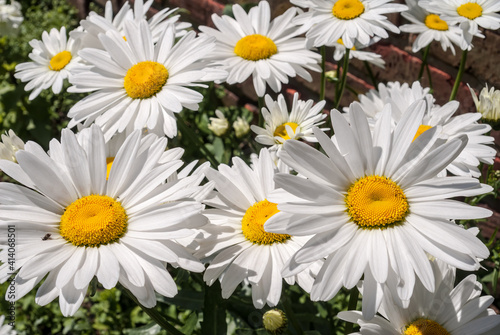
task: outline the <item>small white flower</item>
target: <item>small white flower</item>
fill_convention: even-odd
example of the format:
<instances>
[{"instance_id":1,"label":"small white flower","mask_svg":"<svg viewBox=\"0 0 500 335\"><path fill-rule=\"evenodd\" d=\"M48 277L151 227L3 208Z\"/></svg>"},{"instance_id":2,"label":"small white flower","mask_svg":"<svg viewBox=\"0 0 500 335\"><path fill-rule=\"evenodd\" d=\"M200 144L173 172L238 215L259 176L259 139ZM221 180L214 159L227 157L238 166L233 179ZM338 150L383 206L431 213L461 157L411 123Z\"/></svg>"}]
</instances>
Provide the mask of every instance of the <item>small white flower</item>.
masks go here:
<instances>
[{"instance_id":1,"label":"small white flower","mask_svg":"<svg viewBox=\"0 0 500 335\"><path fill-rule=\"evenodd\" d=\"M499 121L500 117L500 90L496 90L492 86L489 90L487 84L481 91L479 97L478 97L473 89L469 87L471 93L477 110L481 114L483 119L487 121L491 121L495 122Z\"/></svg>"},{"instance_id":2,"label":"small white flower","mask_svg":"<svg viewBox=\"0 0 500 335\"><path fill-rule=\"evenodd\" d=\"M401 15L411 22L410 24L406 24L399 27L402 32L419 34L413 43L412 51L416 52L428 46L432 41L436 41L440 42L442 48L445 52L449 47L454 55L455 51L453 44L460 46L464 43L463 31L457 26L445 21L438 15L427 11L419 5L418 0L405 0L410 9Z\"/></svg>"},{"instance_id":3,"label":"small white flower","mask_svg":"<svg viewBox=\"0 0 500 335\"><path fill-rule=\"evenodd\" d=\"M49 35L45 30L42 35L42 41L33 39L30 43L34 50L28 55L32 62L19 63L16 67L15 77L23 82L30 81L25 87L26 91L34 90L29 97L30 101L38 96L42 90L52 87L52 91L56 94L60 93L62 89L64 81L70 77L70 72L73 68L78 67L79 58L77 54L80 48L80 43L71 38L67 39L65 26L59 30L52 28Z\"/></svg>"},{"instance_id":4,"label":"small white flower","mask_svg":"<svg viewBox=\"0 0 500 335\"><path fill-rule=\"evenodd\" d=\"M11 0L10 4L6 4L6 0L0 0L0 36L16 35L20 24L22 23L24 19L22 15L21 8L21 4L15 0Z\"/></svg>"},{"instance_id":5,"label":"small white flower","mask_svg":"<svg viewBox=\"0 0 500 335\"><path fill-rule=\"evenodd\" d=\"M235 132L236 137L239 138L243 137L244 136L249 132L250 128L250 126L246 120L247 119L241 118L243 117L238 116L236 120L236 121L233 122L233 125L232 125Z\"/></svg>"},{"instance_id":6,"label":"small white flower","mask_svg":"<svg viewBox=\"0 0 500 335\"><path fill-rule=\"evenodd\" d=\"M452 24L459 24L464 34L464 42L461 47L465 49L471 46L472 36L485 37L480 34L479 27L492 30L496 30L500 28L500 15L496 12L500 12L500 2L497 0L442 0L438 1L434 0L422 0L418 2L420 6L430 12L441 15L441 19Z\"/></svg>"},{"instance_id":7,"label":"small white flower","mask_svg":"<svg viewBox=\"0 0 500 335\"><path fill-rule=\"evenodd\" d=\"M24 150L24 142L17 136L13 130L9 130L6 134L1 134L0 153L0 159L9 160L13 162L17 162L15 155L18 150Z\"/></svg>"},{"instance_id":8,"label":"small white flower","mask_svg":"<svg viewBox=\"0 0 500 335\"><path fill-rule=\"evenodd\" d=\"M350 50L349 55L349 59L355 58L362 61L366 61L376 66L381 68L385 68L385 61L383 60L381 55L371 52L360 50L366 47L379 41L381 38L373 38L368 45L363 45L356 41L353 46ZM331 46L335 47L334 54L334 59L339 62L344 56L346 52L346 48L341 38Z\"/></svg>"},{"instance_id":9,"label":"small white flower","mask_svg":"<svg viewBox=\"0 0 500 335\"><path fill-rule=\"evenodd\" d=\"M74 31L70 34L73 38L82 40L82 47L85 48L89 47L94 48L105 49L100 40L98 34L105 33L110 30L113 30L125 37L124 21L134 21L138 22L146 18L146 14L154 0L150 0L145 3L141 0L136 0L134 3L134 10L131 9L129 3L125 2L116 15L113 18L113 7L111 1L107 1L105 7L105 12L103 17L94 12L90 12L88 17L80 22L80 26L84 29L80 31ZM181 37L187 33L186 29L191 27L191 23L179 22L179 15L172 16L177 9L164 8L151 17L148 21L154 44L158 41L162 33L169 24L173 24L175 28L176 37Z\"/></svg>"},{"instance_id":10,"label":"small white flower","mask_svg":"<svg viewBox=\"0 0 500 335\"><path fill-rule=\"evenodd\" d=\"M7 324L4 325L5 316L1 314L0 319L0 335L16 335L17 333L13 328L11 325Z\"/></svg>"},{"instance_id":11,"label":"small white flower","mask_svg":"<svg viewBox=\"0 0 500 335\"><path fill-rule=\"evenodd\" d=\"M217 38L216 49L210 58L230 73L225 81L229 84L241 83L251 76L255 90L259 98L265 95L267 83L275 93L281 91L282 83L287 84L290 77L299 76L309 81L313 80L308 70L318 72L322 71L319 66L320 55L307 49L304 38L298 37L302 32L292 21L296 13L296 8L290 8L283 14L271 21L268 1L261 1L257 7L253 7L247 14L241 6L236 5L232 7L235 19L225 15L220 17L214 13L211 19L218 30L204 26L199 28L203 33Z\"/></svg>"},{"instance_id":12,"label":"small white flower","mask_svg":"<svg viewBox=\"0 0 500 335\"><path fill-rule=\"evenodd\" d=\"M488 308L495 299L491 296L481 296L482 286L477 280L475 275L469 275L454 287L455 277L455 269L444 264L439 259L430 262L434 270L436 290L430 293L424 286L421 281L417 280L413 296L409 301L407 307L403 308L396 306L393 300L395 289L398 283L394 282L383 286L383 293L382 302L377 316L370 320L363 317L362 313L355 311L339 312L340 319L359 324L361 328L359 332L350 334L369 335L465 335L498 334L498 327L500 323L500 315L496 315L495 311ZM367 290L367 287L363 287L363 291Z\"/></svg>"},{"instance_id":13,"label":"small white flower","mask_svg":"<svg viewBox=\"0 0 500 335\"><path fill-rule=\"evenodd\" d=\"M216 110L215 113L217 117L211 117L209 118L211 122L208 126L208 127L216 136L220 136L224 134L228 128L229 124L223 113L219 110Z\"/></svg>"},{"instance_id":14,"label":"small white flower","mask_svg":"<svg viewBox=\"0 0 500 335\"><path fill-rule=\"evenodd\" d=\"M341 38L347 48L352 48L356 40L363 45L367 45L372 37L389 38L386 29L394 33L399 33L399 29L388 20L384 14L401 12L409 9L404 5L388 3L392 0L311 0L307 1L301 0L291 0L291 3L310 9L309 11L299 15L294 21L298 24L304 25L304 29L308 30L306 36L314 46L331 46Z\"/></svg>"}]
</instances>

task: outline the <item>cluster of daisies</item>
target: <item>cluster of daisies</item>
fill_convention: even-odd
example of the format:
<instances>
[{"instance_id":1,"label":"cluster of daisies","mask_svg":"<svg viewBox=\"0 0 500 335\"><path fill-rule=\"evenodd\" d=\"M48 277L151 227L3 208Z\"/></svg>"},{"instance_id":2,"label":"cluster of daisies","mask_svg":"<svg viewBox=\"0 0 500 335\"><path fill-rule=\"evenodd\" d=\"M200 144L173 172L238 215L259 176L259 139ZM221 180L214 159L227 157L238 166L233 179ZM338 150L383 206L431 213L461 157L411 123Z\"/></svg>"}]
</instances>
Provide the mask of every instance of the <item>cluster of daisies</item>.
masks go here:
<instances>
[{"instance_id":1,"label":"cluster of daisies","mask_svg":"<svg viewBox=\"0 0 500 335\"><path fill-rule=\"evenodd\" d=\"M32 40L31 62L18 64L16 76L31 90L30 100L49 87L58 94L69 80L68 91L90 93L68 111L69 125L46 151L35 142L24 143L12 132L2 136L0 169L18 183L0 182L0 283L5 282L15 273L16 301L38 286L35 302L44 306L58 297L62 313L67 316L77 312L94 277L107 290L119 284L131 292L144 307L155 307L157 294L170 297L177 295L177 286L167 267L176 267L202 273L208 286L220 280L223 298L229 298L240 284L250 286L255 308L278 305L284 281L301 286L314 301L332 299L342 287L352 289L357 285L363 294L362 311L343 312L339 318L361 324L361 334L485 334L500 325L500 319L489 307L492 297L480 297L481 287L472 274L454 288L455 270L476 271L490 254L475 228L466 229L455 221L490 217L491 211L453 199L485 194L493 188L478 181L480 163L492 164L495 153L489 125L478 123L481 113L454 115L459 106L456 100L439 106L431 94L417 82L412 84L388 83L361 96L343 112L330 111L331 124L325 124L324 102L304 101L295 93L290 109L282 93L275 99L265 94L268 87L278 94L292 76L312 80L311 71L319 72L321 57L314 47L335 46L337 59L345 54L383 66L380 56L356 51L400 31L384 14L401 12L412 23L399 28L416 33L415 51L435 40L453 50L452 43L464 49L470 48L470 36L481 36L479 28L494 29L500 28L500 4L493 0L407 0L407 6L384 0L291 0L308 11L293 7L271 21L270 6L265 0L246 12L238 4L231 7L235 17L212 15L214 28L200 26L198 35L168 7L145 20L152 1L135 0L133 8L127 3L115 14L109 1L102 17L93 12L68 36L64 27L44 33L41 41ZM251 78L256 94L264 99L262 126L252 125L258 143L267 146L247 162L238 157L216 167L182 160L183 148L167 148L169 138L177 137L176 115L184 109L196 111L204 96L194 89L209 82L236 84ZM16 231L15 262L10 262L6 230L13 225ZM215 131L228 126L220 115Z\"/></svg>"}]
</instances>

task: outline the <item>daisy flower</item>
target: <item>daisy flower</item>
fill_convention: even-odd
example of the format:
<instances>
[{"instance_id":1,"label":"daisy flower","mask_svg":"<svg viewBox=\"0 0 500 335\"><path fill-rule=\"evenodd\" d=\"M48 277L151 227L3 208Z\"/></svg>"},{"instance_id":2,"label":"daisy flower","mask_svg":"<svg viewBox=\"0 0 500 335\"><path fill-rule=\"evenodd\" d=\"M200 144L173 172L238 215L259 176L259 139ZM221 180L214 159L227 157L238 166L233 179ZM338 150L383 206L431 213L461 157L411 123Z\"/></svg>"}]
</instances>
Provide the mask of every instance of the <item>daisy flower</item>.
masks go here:
<instances>
[{"instance_id":1,"label":"daisy flower","mask_svg":"<svg viewBox=\"0 0 500 335\"><path fill-rule=\"evenodd\" d=\"M397 83L379 84L379 93L373 90L366 96L360 96L361 109L366 112L372 127L381 115L385 105L389 104L392 111L392 124L393 128L399 123L411 104L422 99L426 101L425 113L420 126L416 134L420 134L431 127L440 126L436 132L441 141L449 141L464 135L469 138L465 149L439 174L445 176L447 171L455 175L479 177L480 173L478 167L480 163L492 164L496 153L495 149L489 145L494 144L494 137L484 135L491 131L491 126L477 122L481 117L481 113L467 113L454 116L460 104L456 101L449 102L442 106L434 104L435 99L429 94L427 88L422 88L419 82L414 82L411 87L407 84L402 84Z\"/></svg>"},{"instance_id":2,"label":"daisy flower","mask_svg":"<svg viewBox=\"0 0 500 335\"><path fill-rule=\"evenodd\" d=\"M177 125L174 113L179 113L184 107L194 110L198 110L198 104L204 98L201 94L187 87L200 86L199 82L212 80L219 77L222 73L207 68L206 64L201 61L215 46L212 40L195 37L195 32L190 32L175 43L175 30L171 24L167 28L157 44L153 43L150 29L146 21L142 20L137 24L133 21L125 21L124 26L126 41L114 29L98 36L107 51L90 48L80 50L80 57L92 65L71 77L73 86L69 88L69 92L94 92L73 106L67 115L73 119L68 123L70 128L83 121L85 128L94 122L102 128L107 140L117 132L122 132L128 129L141 129L146 128L157 134L166 135L171 138L177 135Z\"/></svg>"},{"instance_id":3,"label":"daisy flower","mask_svg":"<svg viewBox=\"0 0 500 335\"><path fill-rule=\"evenodd\" d=\"M402 12L409 8L404 5L390 3L392 0L311 0L307 1L299 0L291 0L291 3L308 8L309 11L301 14L296 18L294 22L307 28L306 38L315 46L331 46L341 38L347 48L352 49L356 40L363 45L367 45L372 37L388 38L387 30L395 33L399 33L399 29L388 20L383 14Z\"/></svg>"},{"instance_id":4,"label":"daisy flower","mask_svg":"<svg viewBox=\"0 0 500 335\"><path fill-rule=\"evenodd\" d=\"M281 93L275 102L269 95L265 95L265 101L267 108L263 107L261 111L264 118L264 128L252 125L251 130L257 134L256 141L264 145L271 145L270 151L280 149L285 141L293 139L294 140L303 139L309 142L318 142L313 135L312 128L321 125L326 117L322 112L326 102L322 101L313 106L313 100L304 101L299 99L299 93L294 93L291 110L289 111L284 97Z\"/></svg>"},{"instance_id":5,"label":"daisy flower","mask_svg":"<svg viewBox=\"0 0 500 335\"><path fill-rule=\"evenodd\" d=\"M262 228L267 219L279 212L275 204L266 199L274 189L273 175L277 171L266 148L262 149L252 168L248 167L239 157L233 157L233 167L221 164L218 171L209 168L205 172L208 179L214 182L218 192L204 202L213 208L204 211L204 215L209 218L210 224L203 228L205 232L203 239L199 240L200 248L194 255L200 258L211 258L210 263L204 274L204 279L210 286L219 278L221 285L223 298L229 298L238 285L244 280L249 282L252 287L252 295L254 306L261 309L265 304L273 307L278 304L281 295L283 278L280 273L286 261L307 241L308 237L296 237L284 234L273 234L267 232ZM310 290L313 279L311 271L320 267L315 263L309 268L284 280L291 285L296 282L306 291Z\"/></svg>"},{"instance_id":6,"label":"daisy flower","mask_svg":"<svg viewBox=\"0 0 500 335\"><path fill-rule=\"evenodd\" d=\"M481 91L478 97L473 89L469 86L470 91L476 107L477 111L482 114L482 119L486 122L490 124L497 125L500 119L500 90L496 90L492 86L489 90L487 84Z\"/></svg>"},{"instance_id":7,"label":"daisy flower","mask_svg":"<svg viewBox=\"0 0 500 335\"><path fill-rule=\"evenodd\" d=\"M367 46L378 42L379 38L373 38L368 45L363 45L356 41L355 40L354 46L350 49L349 58L350 59L354 58L359 60L368 62L376 66L381 68L385 68L385 61L383 60L381 55L371 52L359 50L367 47ZM346 48L341 38L339 40L331 45L335 48L333 57L336 61L340 61L344 56L346 52Z\"/></svg>"},{"instance_id":8,"label":"daisy flower","mask_svg":"<svg viewBox=\"0 0 500 335\"><path fill-rule=\"evenodd\" d=\"M222 136L227 130L229 126L228 120L225 117L223 113L219 110L215 110L216 117L211 117L209 118L210 122L210 124L208 124L208 129L212 131L216 136Z\"/></svg>"},{"instance_id":9,"label":"daisy flower","mask_svg":"<svg viewBox=\"0 0 500 335\"><path fill-rule=\"evenodd\" d=\"M10 4L6 4L6 0L0 0L0 36L16 35L20 24L22 23L24 19L22 15L21 8L21 4L15 0L11 0Z\"/></svg>"},{"instance_id":10,"label":"daisy flower","mask_svg":"<svg viewBox=\"0 0 500 335\"><path fill-rule=\"evenodd\" d=\"M48 34L45 30L42 35L42 41L38 40L33 40L28 43L34 50L28 55L32 62L21 63L16 66L15 78L19 79L23 82L29 82L25 87L26 91L33 90L29 97L30 101L34 99L39 95L41 91L51 87L54 94L59 94L62 89L64 80L70 77L71 70L78 66L79 58L77 54L81 45L72 38L67 39L65 26L58 30L54 28Z\"/></svg>"},{"instance_id":11,"label":"daisy flower","mask_svg":"<svg viewBox=\"0 0 500 335\"><path fill-rule=\"evenodd\" d=\"M458 26L452 25L442 19L438 14L430 13L417 4L420 2L417 0L405 0L410 9L402 14L402 16L412 23L406 24L399 27L401 31L418 35L413 44L412 51L416 52L428 46L433 41L439 41L444 52L449 48L455 56L455 51L453 44L460 46L463 44L464 40L462 31Z\"/></svg>"},{"instance_id":12,"label":"daisy flower","mask_svg":"<svg viewBox=\"0 0 500 335\"><path fill-rule=\"evenodd\" d=\"M136 0L134 3L134 10L132 10L128 2L125 2L116 15L113 18L113 7L111 1L107 1L105 7L104 17L101 16L94 12L90 12L88 17L80 22L83 31L75 31L70 34L74 39L82 39L82 46L101 49L105 49L98 36L101 33L105 33L110 30L114 30L124 36L124 21L131 20L139 21L146 18L146 14L154 1L150 0L145 3L141 0ZM169 24L173 24L175 28L176 37L181 37L187 33L186 29L191 27L191 23L179 22L179 15L172 16L178 9L164 8L151 17L148 22L152 35L152 39L155 44L158 41L162 33Z\"/></svg>"},{"instance_id":13,"label":"daisy flower","mask_svg":"<svg viewBox=\"0 0 500 335\"><path fill-rule=\"evenodd\" d=\"M500 12L500 3L496 0L444 0L440 1L430 0L422 0L418 2L420 6L433 13L441 15L441 19L452 24L459 24L464 34L465 42L462 46L462 49L465 49L471 45L471 41L473 36L485 37L479 33L479 27L492 30L496 30L500 28L500 15L496 12Z\"/></svg>"},{"instance_id":14,"label":"daisy flower","mask_svg":"<svg viewBox=\"0 0 500 335\"><path fill-rule=\"evenodd\" d=\"M318 64L320 55L307 49L304 38L297 38L303 32L291 22L296 13L296 8L290 8L283 14L270 21L270 8L267 1L260 1L258 6L251 8L247 14L241 6L237 5L232 6L235 19L225 15L220 17L214 13L211 17L216 29L204 26L198 27L202 32L217 39L217 46L211 58L229 72L226 82L230 84L241 83L251 76L256 93L260 97L264 96L266 89L266 82L274 92L281 92L282 83L287 84L289 77L299 76L309 81L313 79L307 70L320 72L321 70Z\"/></svg>"},{"instance_id":15,"label":"daisy flower","mask_svg":"<svg viewBox=\"0 0 500 335\"><path fill-rule=\"evenodd\" d=\"M392 132L390 109L386 110L377 122L372 135L366 116L358 104L351 105L351 124L335 109L331 114L335 135L333 141L317 128L314 132L325 154L299 141L287 141L283 146L287 154L280 158L301 175L277 174L275 178L276 187L284 189L268 197L269 201L277 203L279 212L268 220L264 227L269 232L298 236L314 234L312 238L295 254L282 274L287 277L296 273L312 262L327 258L316 278L311 293L311 300L331 300L343 285L348 289L354 287L363 275L367 289L364 297L363 314L366 319L372 318L380 302L377 288L388 280L390 271L394 272L397 284L397 293L401 300L410 300L417 276L429 291L435 291L434 276L426 252L458 268L469 271L478 270L480 259L486 259L490 251L474 234L455 224L452 220L483 218L491 215L491 211L448 198L477 195L491 191L492 187L478 183L477 179L465 177L436 177L465 147L468 138L463 136L438 146L437 126L413 140L425 112L425 102L414 103Z\"/></svg>"},{"instance_id":16,"label":"daisy flower","mask_svg":"<svg viewBox=\"0 0 500 335\"><path fill-rule=\"evenodd\" d=\"M0 282L5 282L12 272L16 272L16 300L21 298L45 278L37 292L35 300L39 305L45 305L58 297L63 316L73 315L82 303L91 280L95 276L105 289L111 289L119 283L132 292L142 305L152 308L156 303L155 292L171 298L177 293L177 287L166 268L166 263L192 271L201 272L205 267L175 240L194 234L194 229L206 224L206 218L201 215L202 203L189 197L203 187L192 186L192 179L201 180L198 175L164 183L184 164L180 159L160 164L159 160L165 151L166 138L158 138L146 144L139 131L133 132L125 141L116 155L108 179L104 137L99 127L93 125L85 145L81 145L75 135L68 129L62 130L62 141L51 140L49 155L36 143L29 142L16 155L18 164L0 159L0 169L21 184L0 183L0 231L14 224L16 231L16 262L12 271L7 263L7 234L0 234L0 262Z\"/></svg>"},{"instance_id":17,"label":"daisy flower","mask_svg":"<svg viewBox=\"0 0 500 335\"><path fill-rule=\"evenodd\" d=\"M15 155L18 150L24 150L24 142L17 136L13 130L9 130L6 134L1 134L0 151L0 159L9 160L13 162L17 162L16 161Z\"/></svg>"},{"instance_id":18,"label":"daisy flower","mask_svg":"<svg viewBox=\"0 0 500 335\"><path fill-rule=\"evenodd\" d=\"M476 279L476 275L470 275L461 281L458 285L454 287L455 277L455 269L436 265L438 259L431 262L436 276L435 281L436 291L432 292L427 291L422 283L418 279L415 285L415 291L407 308L398 308L392 299L392 292L388 286L384 286L384 292L379 312L381 316L376 316L370 320L365 319L360 312L356 311L339 312L338 318L346 321L359 324L362 328L355 334L366 335L463 335L470 334L479 335L488 333L500 325L500 315L496 315L495 311L488 308L495 298L489 296L481 296L482 286Z\"/></svg>"}]
</instances>

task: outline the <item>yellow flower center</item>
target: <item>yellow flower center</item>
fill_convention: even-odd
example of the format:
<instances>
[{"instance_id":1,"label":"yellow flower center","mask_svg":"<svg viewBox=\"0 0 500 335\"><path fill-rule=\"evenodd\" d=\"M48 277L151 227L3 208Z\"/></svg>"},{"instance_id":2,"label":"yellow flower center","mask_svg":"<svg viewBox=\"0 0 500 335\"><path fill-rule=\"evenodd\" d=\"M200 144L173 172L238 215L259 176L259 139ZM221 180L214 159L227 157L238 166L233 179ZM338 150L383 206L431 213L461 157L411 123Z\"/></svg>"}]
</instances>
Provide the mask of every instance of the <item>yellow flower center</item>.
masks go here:
<instances>
[{"instance_id":1,"label":"yellow flower center","mask_svg":"<svg viewBox=\"0 0 500 335\"><path fill-rule=\"evenodd\" d=\"M266 232L263 227L265 223L270 217L279 212L277 208L277 204L269 202L267 199L256 203L247 210L242 220L242 230L245 237L251 242L255 244L265 244L270 245L274 243L281 243L291 238L291 236L286 234L278 234Z\"/></svg>"},{"instance_id":2,"label":"yellow flower center","mask_svg":"<svg viewBox=\"0 0 500 335\"><path fill-rule=\"evenodd\" d=\"M75 201L68 206L61 218L60 228L59 226L61 236L69 242L76 246L97 247L115 242L125 234L128 220L126 212L120 203L109 196L103 195L89 195Z\"/></svg>"},{"instance_id":3,"label":"yellow flower center","mask_svg":"<svg viewBox=\"0 0 500 335\"><path fill-rule=\"evenodd\" d=\"M483 8L478 4L474 2L469 2L467 3L462 5L457 8L457 13L462 16L472 20L478 17L482 16Z\"/></svg>"},{"instance_id":4,"label":"yellow flower center","mask_svg":"<svg viewBox=\"0 0 500 335\"><path fill-rule=\"evenodd\" d=\"M407 326L403 335L450 335L450 333L438 323L434 321L427 319L418 319Z\"/></svg>"},{"instance_id":5,"label":"yellow flower center","mask_svg":"<svg viewBox=\"0 0 500 335\"><path fill-rule=\"evenodd\" d=\"M253 61L257 61L263 59L267 59L278 52L277 47L273 40L265 36L258 34L252 34L254 35L249 35L242 38L236 43L234 50L235 54L247 60Z\"/></svg>"},{"instance_id":6,"label":"yellow flower center","mask_svg":"<svg viewBox=\"0 0 500 335\"><path fill-rule=\"evenodd\" d=\"M289 125L295 133L296 128L297 129L298 125L297 123L291 122L287 122L277 127L273 135L276 136L278 136L284 139L285 140L289 140L290 138L286 130L286 126Z\"/></svg>"},{"instance_id":7,"label":"yellow flower center","mask_svg":"<svg viewBox=\"0 0 500 335\"><path fill-rule=\"evenodd\" d=\"M337 43L342 45L345 46L342 39L340 37L337 41ZM356 50L356 47L354 46L350 49L352 50Z\"/></svg>"},{"instance_id":8,"label":"yellow flower center","mask_svg":"<svg viewBox=\"0 0 500 335\"><path fill-rule=\"evenodd\" d=\"M432 126L426 125L420 125L412 141L412 142L414 141L421 135L426 131L432 128Z\"/></svg>"},{"instance_id":9,"label":"yellow flower center","mask_svg":"<svg viewBox=\"0 0 500 335\"><path fill-rule=\"evenodd\" d=\"M71 60L72 56L70 52L65 50L57 54L51 58L49 68L54 71L59 71L65 67Z\"/></svg>"},{"instance_id":10,"label":"yellow flower center","mask_svg":"<svg viewBox=\"0 0 500 335\"><path fill-rule=\"evenodd\" d=\"M351 185L345 197L347 212L351 219L355 223L361 228L383 228L400 223L405 218L409 211L409 205L406 196L400 187L390 179L383 176L372 175L358 179L355 183Z\"/></svg>"},{"instance_id":11,"label":"yellow flower center","mask_svg":"<svg viewBox=\"0 0 500 335\"><path fill-rule=\"evenodd\" d=\"M343 20L350 20L358 17L364 13L365 8L363 4L360 0L338 0L334 5L332 9L332 14L337 18Z\"/></svg>"},{"instance_id":12,"label":"yellow flower center","mask_svg":"<svg viewBox=\"0 0 500 335\"><path fill-rule=\"evenodd\" d=\"M110 179L109 178L111 168L114 161L115 157L108 157L106 158L107 168L107 173L106 180Z\"/></svg>"},{"instance_id":13,"label":"yellow flower center","mask_svg":"<svg viewBox=\"0 0 500 335\"><path fill-rule=\"evenodd\" d=\"M426 16L425 21L425 25L429 28L434 30L443 31L447 31L449 28L448 24L437 15L435 14L430 14Z\"/></svg>"},{"instance_id":14,"label":"yellow flower center","mask_svg":"<svg viewBox=\"0 0 500 335\"><path fill-rule=\"evenodd\" d=\"M165 66L159 63L152 61L144 61L136 64L129 69L124 79L124 87L129 97L136 99L147 99L159 92L166 82L169 76L169 73Z\"/></svg>"}]
</instances>

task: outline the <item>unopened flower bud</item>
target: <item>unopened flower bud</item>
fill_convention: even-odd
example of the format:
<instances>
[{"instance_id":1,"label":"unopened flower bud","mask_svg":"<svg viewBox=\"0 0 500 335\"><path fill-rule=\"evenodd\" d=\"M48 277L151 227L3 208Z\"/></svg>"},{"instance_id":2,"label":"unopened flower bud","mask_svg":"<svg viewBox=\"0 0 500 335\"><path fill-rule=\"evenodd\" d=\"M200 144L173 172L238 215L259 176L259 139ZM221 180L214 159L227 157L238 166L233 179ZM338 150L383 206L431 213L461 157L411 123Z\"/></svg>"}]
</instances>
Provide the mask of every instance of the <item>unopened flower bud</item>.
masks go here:
<instances>
[{"instance_id":1,"label":"unopened flower bud","mask_svg":"<svg viewBox=\"0 0 500 335\"><path fill-rule=\"evenodd\" d=\"M237 117L237 119L233 124L233 129L235 130L235 134L237 138L241 138L242 137L248 133L250 129L250 127L247 121L244 119L240 117Z\"/></svg>"},{"instance_id":2,"label":"unopened flower bud","mask_svg":"<svg viewBox=\"0 0 500 335\"><path fill-rule=\"evenodd\" d=\"M287 319L284 312L278 309L274 309L266 312L263 316L263 323L265 328L270 334L275 335L281 334L285 332L287 328Z\"/></svg>"},{"instance_id":3,"label":"unopened flower bud","mask_svg":"<svg viewBox=\"0 0 500 335\"><path fill-rule=\"evenodd\" d=\"M224 134L228 128L229 124L228 121L224 116L222 112L216 109L215 113L217 117L210 117L211 122L208 126L208 127L216 136L220 136Z\"/></svg>"}]
</instances>

